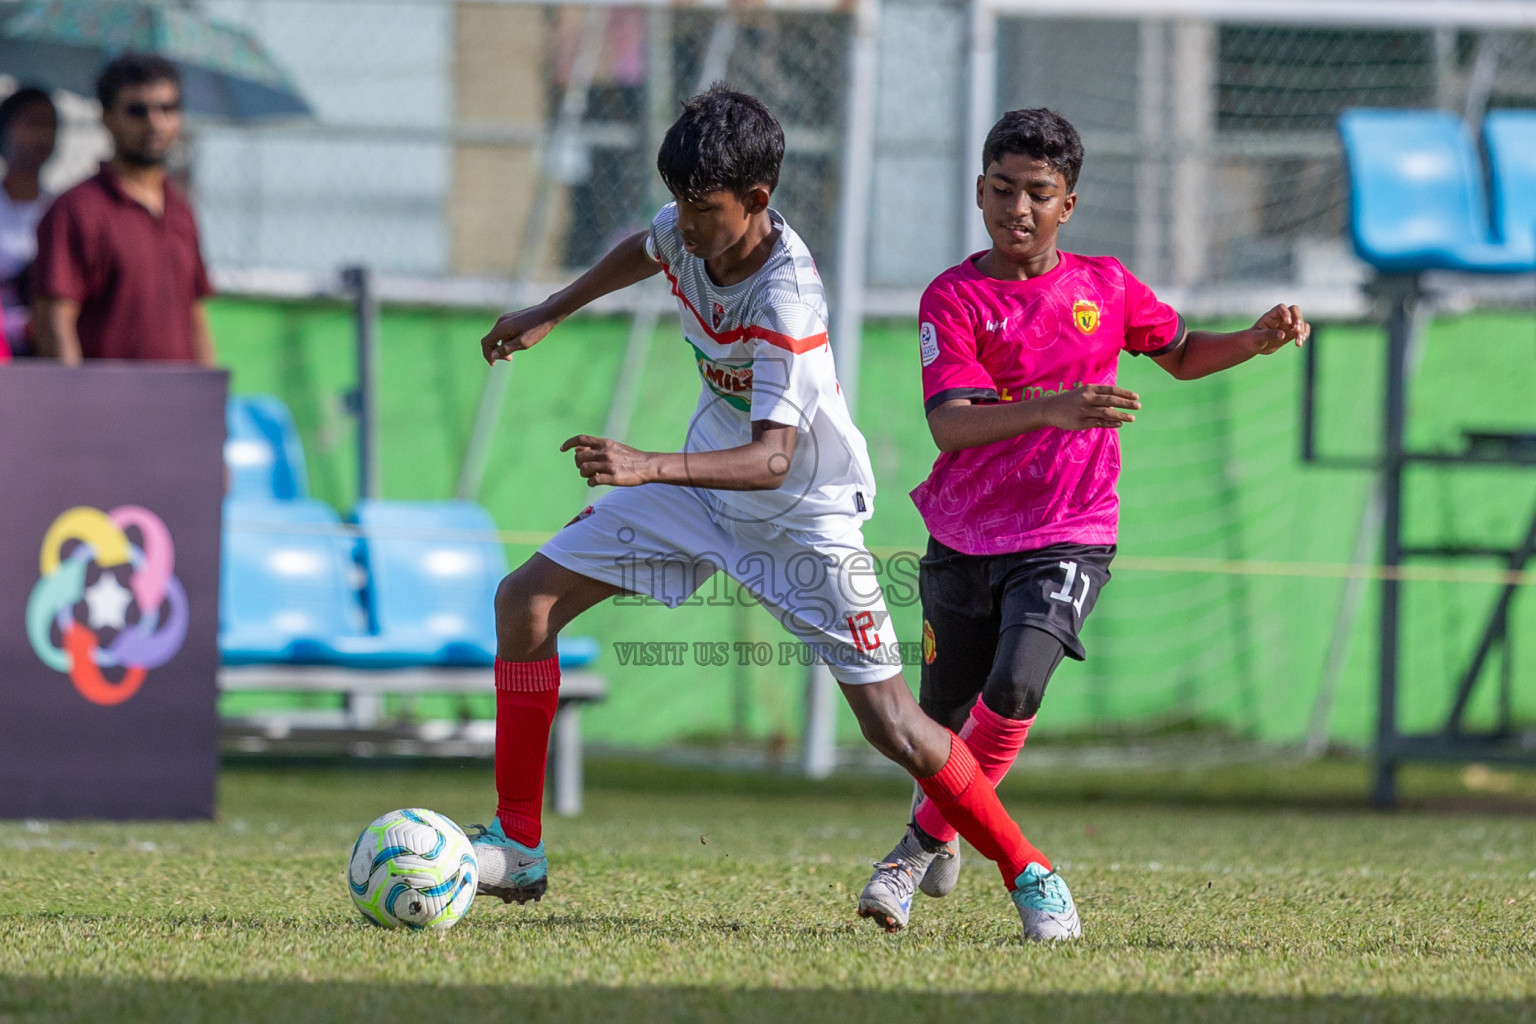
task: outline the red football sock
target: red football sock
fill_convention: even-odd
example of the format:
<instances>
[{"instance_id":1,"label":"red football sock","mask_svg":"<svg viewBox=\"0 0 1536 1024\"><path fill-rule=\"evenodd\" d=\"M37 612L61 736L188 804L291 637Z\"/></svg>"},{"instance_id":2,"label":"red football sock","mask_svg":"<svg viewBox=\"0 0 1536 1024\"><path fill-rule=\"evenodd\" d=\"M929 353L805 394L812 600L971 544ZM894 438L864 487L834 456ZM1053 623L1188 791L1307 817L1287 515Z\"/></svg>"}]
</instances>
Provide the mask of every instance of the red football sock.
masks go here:
<instances>
[{"instance_id":1,"label":"red football sock","mask_svg":"<svg viewBox=\"0 0 1536 1024\"><path fill-rule=\"evenodd\" d=\"M495 661L496 708L495 779L498 796L497 816L507 837L528 846L535 846L541 839L541 814L548 743L552 720L557 707L560 676L558 656L539 661L525 662Z\"/></svg>"},{"instance_id":2,"label":"red football sock","mask_svg":"<svg viewBox=\"0 0 1536 1024\"><path fill-rule=\"evenodd\" d=\"M978 699L959 734L973 753L982 773L995 788L1007 774L1025 743L1035 716L1022 720L1009 719L997 714ZM915 822L926 834L943 842L952 842L957 834L956 829L946 821L932 801L925 798L919 804L914 815Z\"/></svg>"},{"instance_id":3,"label":"red football sock","mask_svg":"<svg viewBox=\"0 0 1536 1024\"><path fill-rule=\"evenodd\" d=\"M918 784L943 815L974 848L997 864L1010 891L1015 887L1015 880L1030 862L1038 863L1047 870L1053 869L1050 861L1024 838L1020 829L1003 808L992 785L981 772L976 760L965 741L952 734L950 754L944 766L934 775L917 779Z\"/></svg>"}]
</instances>

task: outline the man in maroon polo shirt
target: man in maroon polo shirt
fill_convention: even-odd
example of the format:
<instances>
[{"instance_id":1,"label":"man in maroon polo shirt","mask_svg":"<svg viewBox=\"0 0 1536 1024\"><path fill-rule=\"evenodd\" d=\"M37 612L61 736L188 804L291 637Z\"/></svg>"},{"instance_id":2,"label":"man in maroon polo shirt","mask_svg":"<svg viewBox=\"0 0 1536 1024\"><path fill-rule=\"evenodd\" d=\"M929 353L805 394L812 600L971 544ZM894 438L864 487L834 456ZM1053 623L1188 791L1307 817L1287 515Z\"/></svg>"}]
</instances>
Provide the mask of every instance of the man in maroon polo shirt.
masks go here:
<instances>
[{"instance_id":1,"label":"man in maroon polo shirt","mask_svg":"<svg viewBox=\"0 0 1536 1024\"><path fill-rule=\"evenodd\" d=\"M96 85L104 123L114 143L113 156L96 175L59 196L38 226L38 254L33 268L34 328L40 352L72 365L87 359L156 360L214 365L214 355L203 301L212 291L201 256L196 221L183 195L167 180L166 159L181 130L180 80L174 65L157 56L128 54L110 63Z\"/></svg>"}]
</instances>

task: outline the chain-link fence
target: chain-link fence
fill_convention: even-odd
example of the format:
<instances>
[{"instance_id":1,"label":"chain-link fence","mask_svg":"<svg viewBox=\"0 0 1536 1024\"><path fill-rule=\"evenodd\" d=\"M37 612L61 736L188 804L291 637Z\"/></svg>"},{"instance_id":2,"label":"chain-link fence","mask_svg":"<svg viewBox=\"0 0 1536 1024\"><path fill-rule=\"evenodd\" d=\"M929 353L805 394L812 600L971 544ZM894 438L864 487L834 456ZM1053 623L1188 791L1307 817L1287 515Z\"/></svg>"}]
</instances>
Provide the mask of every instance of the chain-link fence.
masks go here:
<instances>
[{"instance_id":1,"label":"chain-link fence","mask_svg":"<svg viewBox=\"0 0 1536 1024\"><path fill-rule=\"evenodd\" d=\"M788 151L776 203L816 251L831 251L836 220L838 135L843 101L847 16L792 10L718 10L403 0L210 0L200 5L211 15L251 27L288 69L317 112L315 122L265 127L204 127L195 136L192 173L212 263L225 268L274 267L324 271L355 262L413 275L552 279L591 263L619 238L646 225L667 196L655 173L655 152L682 99L718 78L763 98L786 128Z\"/></svg>"},{"instance_id":2,"label":"chain-link fence","mask_svg":"<svg viewBox=\"0 0 1536 1024\"><path fill-rule=\"evenodd\" d=\"M832 1L746 7L636 6L438 0L198 0L202 13L250 28L289 73L317 112L313 120L267 125L193 125L184 159L200 212L209 262L224 270L268 268L328 273L351 263L424 278L556 279L590 263L619 236L644 226L666 196L654 171L654 152L681 99L718 78L762 97L786 125L788 154L776 200L836 284L840 195L869 209L866 272L877 312L910 314L916 290L983 240L969 191L984 128L1005 108L1042 105L1059 109L1081 129L1088 154L1067 246L1121 256L1152 284L1197 292L1254 281L1336 291L1354 289L1364 273L1347 248L1343 164L1333 124L1351 105L1441 107L1476 118L1490 106L1536 105L1536 34L1439 19L1439 27L1265 24L1163 18L1155 1L1141 18L1049 18L1008 0L968 7L922 0L886 0L880 6L873 104L873 161L866 181L840 181L848 136L851 10ZM106 147L87 100L68 99L64 145L47 178L56 189L82 177ZM992 12L986 37L977 38L977 11Z\"/></svg>"},{"instance_id":3,"label":"chain-link fence","mask_svg":"<svg viewBox=\"0 0 1536 1024\"><path fill-rule=\"evenodd\" d=\"M1190 289L1250 282L1283 282L1316 289L1356 288L1365 273L1348 251L1345 172L1334 123L1343 110L1357 106L1439 108L1466 115L1474 126L1488 106L1536 106L1536 34L1450 25L1429 28L1291 25L1164 20L1058 20L1021 15L1000 18L996 34L996 110L1049 105L1066 115L1083 133L1087 155L1069 246L1121 256L1147 281Z\"/></svg>"}]
</instances>

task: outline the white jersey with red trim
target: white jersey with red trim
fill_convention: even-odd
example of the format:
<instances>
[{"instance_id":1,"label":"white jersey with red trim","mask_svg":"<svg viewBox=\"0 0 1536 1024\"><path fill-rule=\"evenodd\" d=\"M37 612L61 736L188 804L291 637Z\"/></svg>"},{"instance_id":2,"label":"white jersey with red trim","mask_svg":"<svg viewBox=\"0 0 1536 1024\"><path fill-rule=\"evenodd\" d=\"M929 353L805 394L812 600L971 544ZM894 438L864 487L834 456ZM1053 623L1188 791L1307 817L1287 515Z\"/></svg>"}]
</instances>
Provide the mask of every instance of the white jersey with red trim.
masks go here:
<instances>
[{"instance_id":1,"label":"white jersey with red trim","mask_svg":"<svg viewBox=\"0 0 1536 1024\"><path fill-rule=\"evenodd\" d=\"M808 248L775 210L768 212L780 235L765 265L745 281L723 287L712 282L704 262L684 250L674 202L661 210L653 221L647 243L647 253L661 265L678 305L683 335L693 349L704 387L682 451L714 451L750 443L752 422L762 420L797 426L797 441L794 461L783 485L772 491L696 490L717 515L739 522L774 522L785 528L807 528L826 516L869 517L875 489L865 440L852 421L838 383L827 332L828 314L825 290Z\"/></svg>"}]
</instances>

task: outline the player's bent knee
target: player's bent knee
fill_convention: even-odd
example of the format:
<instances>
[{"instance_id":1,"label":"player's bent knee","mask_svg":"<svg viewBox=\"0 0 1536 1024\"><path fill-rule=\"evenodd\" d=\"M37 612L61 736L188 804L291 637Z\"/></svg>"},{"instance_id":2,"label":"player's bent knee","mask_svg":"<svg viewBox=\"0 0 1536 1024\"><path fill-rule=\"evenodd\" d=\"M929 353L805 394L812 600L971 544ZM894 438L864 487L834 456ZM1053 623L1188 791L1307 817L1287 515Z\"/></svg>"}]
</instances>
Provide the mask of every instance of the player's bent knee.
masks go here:
<instances>
[{"instance_id":1,"label":"player's bent knee","mask_svg":"<svg viewBox=\"0 0 1536 1024\"><path fill-rule=\"evenodd\" d=\"M899 708L883 707L875 714L860 718L861 729L866 739L883 755L906 770L919 774L929 774L922 771L933 758L925 755L924 728L933 729L933 723L913 705L909 712Z\"/></svg>"},{"instance_id":2,"label":"player's bent knee","mask_svg":"<svg viewBox=\"0 0 1536 1024\"><path fill-rule=\"evenodd\" d=\"M1040 709L1048 682L1065 653L1064 645L1052 634L1031 627L1017 626L1006 630L1000 639L996 658L982 692L982 698L988 708L1002 717L1017 720L1031 719Z\"/></svg>"},{"instance_id":3,"label":"player's bent knee","mask_svg":"<svg viewBox=\"0 0 1536 1024\"><path fill-rule=\"evenodd\" d=\"M863 734L868 742L885 757L908 771L912 771L916 761L916 744L911 736L895 729L890 729L879 726L864 726Z\"/></svg>"},{"instance_id":4,"label":"player's bent knee","mask_svg":"<svg viewBox=\"0 0 1536 1024\"><path fill-rule=\"evenodd\" d=\"M983 698L988 708L1005 718L1020 721L1035 717L1043 701L1044 680L1022 680L1006 677L989 677Z\"/></svg>"},{"instance_id":5,"label":"player's bent knee","mask_svg":"<svg viewBox=\"0 0 1536 1024\"><path fill-rule=\"evenodd\" d=\"M941 766L947 743L938 742L948 734L919 709L900 673L887 679L870 684L842 684L842 689L867 741L883 755L915 775L930 774Z\"/></svg>"},{"instance_id":6,"label":"player's bent knee","mask_svg":"<svg viewBox=\"0 0 1536 1024\"><path fill-rule=\"evenodd\" d=\"M504 577L498 586L495 598L495 610L498 627L508 626L531 618L533 605L531 593L515 572Z\"/></svg>"},{"instance_id":7,"label":"player's bent knee","mask_svg":"<svg viewBox=\"0 0 1536 1024\"><path fill-rule=\"evenodd\" d=\"M546 645L549 638L549 612L553 601L542 598L525 573L520 570L505 576L498 587L495 599L495 612L498 642L502 657L512 660L529 660L542 647Z\"/></svg>"}]
</instances>

